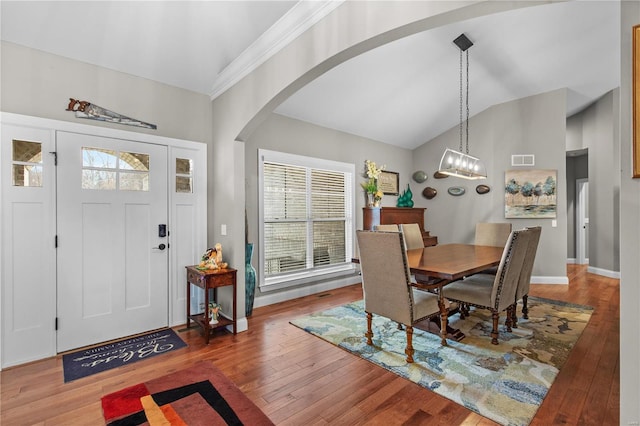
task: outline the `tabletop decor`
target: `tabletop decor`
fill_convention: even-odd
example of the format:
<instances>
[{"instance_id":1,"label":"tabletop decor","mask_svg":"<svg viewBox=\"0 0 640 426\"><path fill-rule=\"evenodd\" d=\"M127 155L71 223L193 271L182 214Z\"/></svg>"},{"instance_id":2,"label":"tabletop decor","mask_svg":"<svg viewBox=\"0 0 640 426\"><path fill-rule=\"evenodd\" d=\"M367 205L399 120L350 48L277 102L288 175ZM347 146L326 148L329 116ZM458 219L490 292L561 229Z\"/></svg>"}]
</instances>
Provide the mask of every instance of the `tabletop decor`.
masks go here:
<instances>
[{"instance_id":1,"label":"tabletop decor","mask_svg":"<svg viewBox=\"0 0 640 426\"><path fill-rule=\"evenodd\" d=\"M379 207L381 201L383 196L383 192L379 187L379 178L386 166L385 165L377 166L375 162L369 160L365 160L365 171L364 175L367 179L366 181L361 183L361 187L364 189L367 196L367 207Z\"/></svg>"},{"instance_id":2,"label":"tabletop decor","mask_svg":"<svg viewBox=\"0 0 640 426\"><path fill-rule=\"evenodd\" d=\"M398 197L397 202L397 207L407 207L411 208L415 205L414 204L412 197L413 195L411 190L409 184L407 184L407 189L403 191L403 193Z\"/></svg>"},{"instance_id":3,"label":"tabletop decor","mask_svg":"<svg viewBox=\"0 0 640 426\"><path fill-rule=\"evenodd\" d=\"M557 189L557 170L521 170L515 169L505 171L505 218L556 218L557 214L556 189Z\"/></svg>"},{"instance_id":4,"label":"tabletop decor","mask_svg":"<svg viewBox=\"0 0 640 426\"><path fill-rule=\"evenodd\" d=\"M374 346L366 345L367 318L363 309L363 302L359 301L294 319L291 323L307 332L453 401L502 425L528 425L546 396L552 384L587 324L593 312L591 307L534 297L529 297L529 319L518 319L518 327L509 333L500 329L500 346L491 345L491 313L487 310L472 310L470 317L461 321L457 315L449 318L452 327L460 329L466 337L460 343L449 338L447 347L441 346L439 335L427 332L429 323L413 328L414 363L407 363L405 352L405 330L398 330L397 324L381 316L373 316L374 328L380 336L374 336Z\"/></svg>"}]
</instances>

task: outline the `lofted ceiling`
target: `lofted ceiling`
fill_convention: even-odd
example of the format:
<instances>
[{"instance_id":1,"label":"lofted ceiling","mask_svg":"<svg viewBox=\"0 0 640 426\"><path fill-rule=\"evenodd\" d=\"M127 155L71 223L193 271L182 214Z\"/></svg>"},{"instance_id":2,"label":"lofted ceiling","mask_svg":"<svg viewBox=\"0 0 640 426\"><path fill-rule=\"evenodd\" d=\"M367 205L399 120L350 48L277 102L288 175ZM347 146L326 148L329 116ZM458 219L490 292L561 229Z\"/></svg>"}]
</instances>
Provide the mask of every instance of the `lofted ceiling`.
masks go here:
<instances>
[{"instance_id":1,"label":"lofted ceiling","mask_svg":"<svg viewBox=\"0 0 640 426\"><path fill-rule=\"evenodd\" d=\"M470 112L472 116L495 104L562 88L567 88L567 116L579 111L619 85L620 71L620 6L617 0L573 0L556 3L542 2L538 5L457 23L416 34L369 51L334 68L304 87L276 108L276 113L330 128L410 149L418 146L456 125L459 119L459 50L451 41L463 32L475 43L470 49ZM216 97L309 26L340 5L341 1L111 1L4 1L0 2L2 40L22 45ZM389 7L402 7L401 3L389 3Z\"/></svg>"}]
</instances>

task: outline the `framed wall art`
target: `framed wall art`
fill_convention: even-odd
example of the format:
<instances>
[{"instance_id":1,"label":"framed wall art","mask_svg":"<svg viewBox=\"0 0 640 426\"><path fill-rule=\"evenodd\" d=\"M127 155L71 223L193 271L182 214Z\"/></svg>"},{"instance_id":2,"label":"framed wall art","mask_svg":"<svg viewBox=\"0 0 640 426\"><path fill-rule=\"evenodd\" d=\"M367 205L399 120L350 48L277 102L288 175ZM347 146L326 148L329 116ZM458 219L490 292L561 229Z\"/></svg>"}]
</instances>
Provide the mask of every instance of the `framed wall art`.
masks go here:
<instances>
[{"instance_id":1,"label":"framed wall art","mask_svg":"<svg viewBox=\"0 0 640 426\"><path fill-rule=\"evenodd\" d=\"M556 218L557 214L557 170L541 170L532 169L528 170L507 170L505 173L505 218Z\"/></svg>"},{"instance_id":2,"label":"framed wall art","mask_svg":"<svg viewBox=\"0 0 640 426\"><path fill-rule=\"evenodd\" d=\"M632 109L632 119L633 133L632 137L633 153L633 178L640 178L640 25L635 25L632 30L632 43L633 47L632 62L632 100L633 104Z\"/></svg>"},{"instance_id":3,"label":"framed wall art","mask_svg":"<svg viewBox=\"0 0 640 426\"><path fill-rule=\"evenodd\" d=\"M381 171L378 180L378 188L386 195L399 195L399 173L395 172L385 171Z\"/></svg>"}]
</instances>

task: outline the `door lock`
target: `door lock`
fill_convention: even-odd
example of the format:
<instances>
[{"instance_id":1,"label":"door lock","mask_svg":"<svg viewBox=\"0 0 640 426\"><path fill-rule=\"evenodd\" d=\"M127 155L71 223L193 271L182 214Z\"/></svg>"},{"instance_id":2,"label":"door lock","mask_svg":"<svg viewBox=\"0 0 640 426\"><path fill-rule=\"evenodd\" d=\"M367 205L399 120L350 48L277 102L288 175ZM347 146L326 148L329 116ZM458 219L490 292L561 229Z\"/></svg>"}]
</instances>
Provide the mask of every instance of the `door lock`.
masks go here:
<instances>
[{"instance_id":1,"label":"door lock","mask_svg":"<svg viewBox=\"0 0 640 426\"><path fill-rule=\"evenodd\" d=\"M165 244L161 243L158 247L153 247L153 249L161 250L161 251L165 249L167 246Z\"/></svg>"}]
</instances>

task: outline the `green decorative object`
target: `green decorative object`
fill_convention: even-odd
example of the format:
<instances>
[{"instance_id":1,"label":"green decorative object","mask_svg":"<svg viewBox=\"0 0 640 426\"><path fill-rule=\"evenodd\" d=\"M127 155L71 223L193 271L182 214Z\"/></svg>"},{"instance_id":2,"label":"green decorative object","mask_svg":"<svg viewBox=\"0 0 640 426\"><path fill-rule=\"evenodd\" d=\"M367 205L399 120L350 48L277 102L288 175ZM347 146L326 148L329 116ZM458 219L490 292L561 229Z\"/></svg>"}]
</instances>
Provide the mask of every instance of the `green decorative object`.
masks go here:
<instances>
[{"instance_id":1,"label":"green decorative object","mask_svg":"<svg viewBox=\"0 0 640 426\"><path fill-rule=\"evenodd\" d=\"M410 208L414 206L414 203L412 199L412 192L410 188L409 184L407 184L407 189L403 191L403 192L398 198L397 203L397 207L408 207Z\"/></svg>"}]
</instances>

